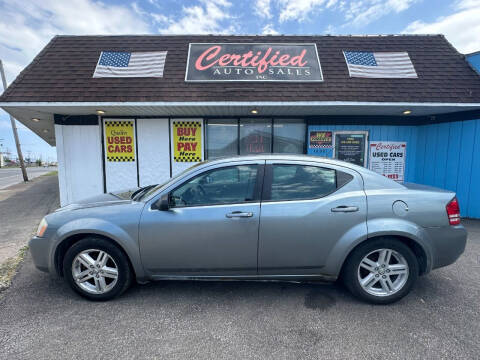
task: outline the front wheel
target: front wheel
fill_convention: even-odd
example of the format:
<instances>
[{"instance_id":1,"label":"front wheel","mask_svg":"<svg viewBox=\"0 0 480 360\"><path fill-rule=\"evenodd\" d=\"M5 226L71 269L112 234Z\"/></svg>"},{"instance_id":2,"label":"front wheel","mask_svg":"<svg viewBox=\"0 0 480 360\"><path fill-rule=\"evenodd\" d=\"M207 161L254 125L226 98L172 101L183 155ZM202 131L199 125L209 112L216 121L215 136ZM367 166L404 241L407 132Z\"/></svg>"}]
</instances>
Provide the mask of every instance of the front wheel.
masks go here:
<instances>
[{"instance_id":1,"label":"front wheel","mask_svg":"<svg viewBox=\"0 0 480 360\"><path fill-rule=\"evenodd\" d=\"M65 278L74 291L89 299L101 301L109 300L123 293L130 285L132 276L127 258L121 250L112 243L104 239L100 238L89 237L81 240L70 247L67 251L64 258L63 266Z\"/></svg>"},{"instance_id":2,"label":"front wheel","mask_svg":"<svg viewBox=\"0 0 480 360\"><path fill-rule=\"evenodd\" d=\"M357 247L350 255L346 262L343 272L343 277L346 287L356 296L366 301L377 304L388 304L397 301L409 293L418 277L418 261L414 254L408 246L398 240L389 238L382 238L369 241Z\"/></svg>"}]
</instances>

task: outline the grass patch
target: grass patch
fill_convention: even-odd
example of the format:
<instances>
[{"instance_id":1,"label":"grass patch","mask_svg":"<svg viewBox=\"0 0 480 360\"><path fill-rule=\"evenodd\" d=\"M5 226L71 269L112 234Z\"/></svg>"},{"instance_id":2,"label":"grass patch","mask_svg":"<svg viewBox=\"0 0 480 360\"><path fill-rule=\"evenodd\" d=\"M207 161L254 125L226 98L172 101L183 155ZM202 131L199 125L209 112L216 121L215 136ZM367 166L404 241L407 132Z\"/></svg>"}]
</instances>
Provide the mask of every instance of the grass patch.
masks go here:
<instances>
[{"instance_id":1,"label":"grass patch","mask_svg":"<svg viewBox=\"0 0 480 360\"><path fill-rule=\"evenodd\" d=\"M18 252L17 256L7 259L4 263L0 265L0 292L7 289L10 285L13 278L17 271L18 267L24 258L28 250L28 246L24 246Z\"/></svg>"},{"instance_id":2,"label":"grass patch","mask_svg":"<svg viewBox=\"0 0 480 360\"><path fill-rule=\"evenodd\" d=\"M50 172L49 172L43 175L44 176L54 176L58 175L58 171L52 171Z\"/></svg>"}]
</instances>

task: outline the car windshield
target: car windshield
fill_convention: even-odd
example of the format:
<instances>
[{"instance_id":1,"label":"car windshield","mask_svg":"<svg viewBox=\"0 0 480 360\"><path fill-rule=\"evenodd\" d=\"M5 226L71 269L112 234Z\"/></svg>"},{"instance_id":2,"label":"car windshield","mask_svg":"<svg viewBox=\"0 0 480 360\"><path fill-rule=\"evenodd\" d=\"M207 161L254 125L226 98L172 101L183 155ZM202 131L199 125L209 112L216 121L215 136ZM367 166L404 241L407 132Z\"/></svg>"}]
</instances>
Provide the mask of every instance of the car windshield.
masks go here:
<instances>
[{"instance_id":1,"label":"car windshield","mask_svg":"<svg viewBox=\"0 0 480 360\"><path fill-rule=\"evenodd\" d=\"M147 201L148 200L164 187L174 181L175 181L180 178L186 173L195 168L205 163L206 162L200 162L184 170L164 183L155 186L147 189L147 191L144 191L139 197L134 199L135 201L143 200Z\"/></svg>"}]
</instances>

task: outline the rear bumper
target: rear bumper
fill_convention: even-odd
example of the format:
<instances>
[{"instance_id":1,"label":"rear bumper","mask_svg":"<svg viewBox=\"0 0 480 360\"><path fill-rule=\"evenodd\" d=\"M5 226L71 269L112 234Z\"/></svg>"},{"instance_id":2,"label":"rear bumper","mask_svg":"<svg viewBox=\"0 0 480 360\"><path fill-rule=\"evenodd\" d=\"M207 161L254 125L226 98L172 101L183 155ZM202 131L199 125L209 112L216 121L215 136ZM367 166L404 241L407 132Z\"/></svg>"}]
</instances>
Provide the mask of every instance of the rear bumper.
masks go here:
<instances>
[{"instance_id":1,"label":"rear bumper","mask_svg":"<svg viewBox=\"0 0 480 360\"><path fill-rule=\"evenodd\" d=\"M45 272L49 272L49 242L47 238L42 238L34 236L29 242L29 247L31 255L32 255L33 261L37 269Z\"/></svg>"},{"instance_id":2,"label":"rear bumper","mask_svg":"<svg viewBox=\"0 0 480 360\"><path fill-rule=\"evenodd\" d=\"M466 230L461 224L456 226L451 226L435 228L429 228L428 232L432 241L432 269L443 267L454 263L461 255L465 251L467 237L468 235Z\"/></svg>"}]
</instances>

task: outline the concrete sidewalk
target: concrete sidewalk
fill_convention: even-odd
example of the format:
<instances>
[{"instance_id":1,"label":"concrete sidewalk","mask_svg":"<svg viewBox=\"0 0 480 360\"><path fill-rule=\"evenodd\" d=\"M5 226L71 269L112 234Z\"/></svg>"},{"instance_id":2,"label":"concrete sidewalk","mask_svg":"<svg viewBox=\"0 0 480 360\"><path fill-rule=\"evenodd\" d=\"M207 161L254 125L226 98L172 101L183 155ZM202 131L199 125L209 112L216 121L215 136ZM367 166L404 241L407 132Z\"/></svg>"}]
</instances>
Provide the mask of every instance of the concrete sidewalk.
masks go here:
<instances>
[{"instance_id":1,"label":"concrete sidewalk","mask_svg":"<svg viewBox=\"0 0 480 360\"><path fill-rule=\"evenodd\" d=\"M7 259L16 256L21 248L25 246L35 230L42 217L55 209L59 207L58 182L57 176L41 176L34 179L27 183L22 183L0 190L0 265Z\"/></svg>"}]
</instances>

